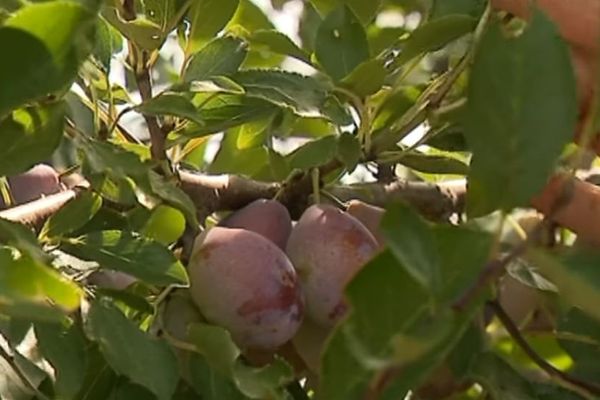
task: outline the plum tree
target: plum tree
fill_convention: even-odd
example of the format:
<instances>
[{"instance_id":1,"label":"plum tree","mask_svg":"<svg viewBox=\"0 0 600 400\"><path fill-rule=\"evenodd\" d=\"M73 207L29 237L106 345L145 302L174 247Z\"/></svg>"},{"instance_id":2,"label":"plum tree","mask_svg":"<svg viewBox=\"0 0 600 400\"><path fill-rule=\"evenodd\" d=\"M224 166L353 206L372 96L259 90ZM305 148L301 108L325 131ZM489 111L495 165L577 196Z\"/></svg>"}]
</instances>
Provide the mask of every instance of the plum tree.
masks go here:
<instances>
[{"instance_id":1,"label":"plum tree","mask_svg":"<svg viewBox=\"0 0 600 400\"><path fill-rule=\"evenodd\" d=\"M284 250L292 228L292 222L288 211L279 201L264 199L258 199L239 210L233 213L220 222L219 226L244 229L255 232L265 237L273 242Z\"/></svg>"},{"instance_id":2,"label":"plum tree","mask_svg":"<svg viewBox=\"0 0 600 400\"><path fill-rule=\"evenodd\" d=\"M188 268L191 284L191 293L194 301L207 320L228 329L241 348L274 349L291 339L299 327L303 317L304 301L295 270L283 251L264 237L254 232L235 228L215 227L200 235L195 242Z\"/></svg>"},{"instance_id":3,"label":"plum tree","mask_svg":"<svg viewBox=\"0 0 600 400\"><path fill-rule=\"evenodd\" d=\"M354 275L378 250L377 241L362 223L349 214L329 205L313 205L306 210L292 230L287 246L286 251L298 273L306 298L306 315L323 326L332 326L345 312L346 304L343 298L344 288Z\"/></svg>"},{"instance_id":4,"label":"plum tree","mask_svg":"<svg viewBox=\"0 0 600 400\"><path fill-rule=\"evenodd\" d=\"M385 239L379 227L385 211L385 209L371 205L359 200L350 200L346 211L361 222L373 235L381 246L385 246Z\"/></svg>"},{"instance_id":5,"label":"plum tree","mask_svg":"<svg viewBox=\"0 0 600 400\"><path fill-rule=\"evenodd\" d=\"M56 193L62 190L62 186L59 179L59 175L54 168L45 164L39 164L20 174L14 176L8 177L8 181L14 203L16 205L28 202L36 199L44 195ZM0 196L0 208L7 207L4 201Z\"/></svg>"}]
</instances>

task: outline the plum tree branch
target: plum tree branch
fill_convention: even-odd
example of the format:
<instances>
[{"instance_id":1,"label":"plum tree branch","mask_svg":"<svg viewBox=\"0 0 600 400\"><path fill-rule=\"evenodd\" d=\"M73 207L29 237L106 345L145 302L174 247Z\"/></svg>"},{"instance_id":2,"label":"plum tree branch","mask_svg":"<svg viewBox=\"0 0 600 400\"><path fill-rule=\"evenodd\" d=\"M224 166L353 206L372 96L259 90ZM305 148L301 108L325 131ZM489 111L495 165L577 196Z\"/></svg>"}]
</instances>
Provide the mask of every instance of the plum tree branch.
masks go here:
<instances>
[{"instance_id":1,"label":"plum tree branch","mask_svg":"<svg viewBox=\"0 0 600 400\"><path fill-rule=\"evenodd\" d=\"M590 382L585 382L562 371L551 365L532 348L522 335L518 328L502 307L497 301L492 301L488 303L508 333L529 358L542 370L552 378L560 382L565 386L583 395L587 398L594 398L600 394L600 386Z\"/></svg>"}]
</instances>

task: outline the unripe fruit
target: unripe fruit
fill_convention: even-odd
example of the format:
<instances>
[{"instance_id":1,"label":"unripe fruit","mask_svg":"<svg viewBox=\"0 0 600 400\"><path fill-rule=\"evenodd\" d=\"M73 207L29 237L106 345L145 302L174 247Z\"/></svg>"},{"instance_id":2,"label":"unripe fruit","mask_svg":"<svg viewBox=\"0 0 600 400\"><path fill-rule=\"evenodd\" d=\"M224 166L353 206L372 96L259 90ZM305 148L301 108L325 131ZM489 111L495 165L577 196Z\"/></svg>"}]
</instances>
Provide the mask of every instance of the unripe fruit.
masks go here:
<instances>
[{"instance_id":1,"label":"unripe fruit","mask_svg":"<svg viewBox=\"0 0 600 400\"><path fill-rule=\"evenodd\" d=\"M219 227L214 227L197 238L188 267L191 284L192 298L206 319L229 330L237 344L243 348L266 349L274 349L291 339L296 332L302 320L303 312L303 298L294 268L282 250L259 234L247 230Z\"/></svg>"},{"instance_id":2,"label":"unripe fruit","mask_svg":"<svg viewBox=\"0 0 600 400\"><path fill-rule=\"evenodd\" d=\"M385 246L385 239L380 228L381 221L385 213L385 209L371 205L359 200L351 200L349 203L346 211L361 222L373 235L381 246Z\"/></svg>"},{"instance_id":3,"label":"unripe fruit","mask_svg":"<svg viewBox=\"0 0 600 400\"><path fill-rule=\"evenodd\" d=\"M43 164L39 164L22 173L8 178L8 182L15 205L25 203L39 198L43 195L48 195L62 191L62 186L59 180L59 174L50 166ZM0 195L0 209L6 206Z\"/></svg>"},{"instance_id":4,"label":"unripe fruit","mask_svg":"<svg viewBox=\"0 0 600 400\"><path fill-rule=\"evenodd\" d=\"M238 210L233 213L218 224L225 227L245 229L260 234L273 242L282 249L285 249L286 244L292 228L292 222L288 211L280 202L273 200L259 199Z\"/></svg>"},{"instance_id":5,"label":"unripe fruit","mask_svg":"<svg viewBox=\"0 0 600 400\"><path fill-rule=\"evenodd\" d=\"M345 287L360 268L370 260L378 250L377 242L371 233L354 217L330 205L313 205L307 209L293 229L287 244L286 251L298 273L304 291L306 302L306 315L323 326L332 326L344 313L347 307L343 297Z\"/></svg>"}]
</instances>

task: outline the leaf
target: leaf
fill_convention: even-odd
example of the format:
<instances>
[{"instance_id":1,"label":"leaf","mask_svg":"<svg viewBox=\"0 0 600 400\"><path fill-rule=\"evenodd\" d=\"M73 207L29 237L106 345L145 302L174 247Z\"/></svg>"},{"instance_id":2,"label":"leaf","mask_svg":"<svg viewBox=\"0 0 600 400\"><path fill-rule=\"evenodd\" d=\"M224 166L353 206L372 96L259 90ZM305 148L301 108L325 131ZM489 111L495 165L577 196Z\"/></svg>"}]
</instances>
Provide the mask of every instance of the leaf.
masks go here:
<instances>
[{"instance_id":1,"label":"leaf","mask_svg":"<svg viewBox=\"0 0 600 400\"><path fill-rule=\"evenodd\" d=\"M225 36L211 41L198 52L193 55L189 61L184 71L182 78L184 82L199 81L205 80L215 76L234 74L239 68L245 59L247 54L247 44L240 39L229 36Z\"/></svg>"},{"instance_id":2,"label":"leaf","mask_svg":"<svg viewBox=\"0 0 600 400\"><path fill-rule=\"evenodd\" d=\"M597 362L598 357L600 357L600 321L593 319L577 308L571 308L562 314L559 319L557 325L556 330L560 345L569 355L573 360L575 365L570 371L573 375L583 379L593 381L600 372L600 367Z\"/></svg>"},{"instance_id":3,"label":"leaf","mask_svg":"<svg viewBox=\"0 0 600 400\"><path fill-rule=\"evenodd\" d=\"M259 29L250 34L247 39L250 43L251 47L271 51L271 52L286 55L292 57L311 65L310 54L297 46L289 37L275 29Z\"/></svg>"},{"instance_id":4,"label":"leaf","mask_svg":"<svg viewBox=\"0 0 600 400\"><path fill-rule=\"evenodd\" d=\"M185 0L144 0L145 11L145 15L153 22L160 26L164 35L167 35L174 27L178 23L181 16L181 12L186 11L182 8L187 8L190 4Z\"/></svg>"},{"instance_id":5,"label":"leaf","mask_svg":"<svg viewBox=\"0 0 600 400\"><path fill-rule=\"evenodd\" d=\"M416 151L410 152L387 152L381 154L382 162L394 164L399 163L414 170L424 173L433 174L444 174L467 175L469 171L469 166L457 159L452 157L441 155L420 153Z\"/></svg>"},{"instance_id":6,"label":"leaf","mask_svg":"<svg viewBox=\"0 0 600 400\"><path fill-rule=\"evenodd\" d=\"M239 129L234 131L226 133L217 153L213 161L208 168L208 173L219 174L227 173L234 174L241 174L258 179L258 175L268 166L268 153L266 148L262 146L243 149L239 149L237 146L239 134Z\"/></svg>"},{"instance_id":7,"label":"leaf","mask_svg":"<svg viewBox=\"0 0 600 400\"><path fill-rule=\"evenodd\" d=\"M439 18L447 15L458 14L468 15L477 19L482 14L485 8L485 0L435 0L431 12L431 19Z\"/></svg>"},{"instance_id":8,"label":"leaf","mask_svg":"<svg viewBox=\"0 0 600 400\"><path fill-rule=\"evenodd\" d=\"M235 364L233 378L240 392L252 399L269 399L286 400L290 398L285 391L284 386L289 383L294 379L294 372L291 366L281 358L275 357L273 362L263 367L258 368L250 367L240 362Z\"/></svg>"},{"instance_id":9,"label":"leaf","mask_svg":"<svg viewBox=\"0 0 600 400\"><path fill-rule=\"evenodd\" d=\"M77 326L73 324L70 327L62 326L58 324L40 323L35 323L35 333L38 343L39 350L43 356L53 367L55 374L54 390L57 395L62 398L74 398L77 394L82 386L86 368L86 353L85 348L86 344L84 336Z\"/></svg>"},{"instance_id":10,"label":"leaf","mask_svg":"<svg viewBox=\"0 0 600 400\"><path fill-rule=\"evenodd\" d=\"M40 233L40 238L50 238L64 235L75 231L83 226L93 218L102 206L102 198L94 192L89 191L85 191L67 203L62 207L46 221Z\"/></svg>"},{"instance_id":11,"label":"leaf","mask_svg":"<svg viewBox=\"0 0 600 400\"><path fill-rule=\"evenodd\" d=\"M315 45L315 56L326 72L336 81L340 81L354 70L356 67L369 58L369 48L366 34L360 23L352 12L347 6L340 7L328 14L319 27Z\"/></svg>"},{"instance_id":12,"label":"leaf","mask_svg":"<svg viewBox=\"0 0 600 400\"><path fill-rule=\"evenodd\" d=\"M153 210L148 220L142 229L142 233L146 236L156 241L165 245L168 245L174 242L183 234L185 227L185 218L181 212L174 208L168 206L160 205Z\"/></svg>"},{"instance_id":13,"label":"leaf","mask_svg":"<svg viewBox=\"0 0 600 400\"><path fill-rule=\"evenodd\" d=\"M349 172L353 171L362 157L362 150L361 145L359 141L355 136L348 133L343 133L338 137L337 150L337 158L342 161Z\"/></svg>"},{"instance_id":14,"label":"leaf","mask_svg":"<svg viewBox=\"0 0 600 400\"><path fill-rule=\"evenodd\" d=\"M315 7L323 14L327 14L340 4L345 4L351 8L354 13L361 21L363 25L367 25L375 17L382 2L381 0L373 0L369 1L359 0L311 0Z\"/></svg>"},{"instance_id":15,"label":"leaf","mask_svg":"<svg viewBox=\"0 0 600 400\"><path fill-rule=\"evenodd\" d=\"M260 146L264 144L270 132L270 128L273 122L273 117L267 118L247 123L241 126L237 138L236 147L239 149L246 149Z\"/></svg>"},{"instance_id":16,"label":"leaf","mask_svg":"<svg viewBox=\"0 0 600 400\"><path fill-rule=\"evenodd\" d=\"M169 115L178 117L188 119L202 125L203 121L200 117L196 109L190 100L183 95L176 93L170 93L166 92L143 102L134 108L137 111L143 114L156 116L159 115Z\"/></svg>"},{"instance_id":17,"label":"leaf","mask_svg":"<svg viewBox=\"0 0 600 400\"><path fill-rule=\"evenodd\" d=\"M5 58L0 66L0 79L3 83L0 93L0 118L7 112L20 106L27 102L38 99L50 93L66 88L75 77L80 63L84 60L92 48L92 37L95 19L94 13L80 4L70 1L55 1L51 2L26 4L5 21L0 30L0 47L8 54L19 55Z\"/></svg>"},{"instance_id":18,"label":"leaf","mask_svg":"<svg viewBox=\"0 0 600 400\"><path fill-rule=\"evenodd\" d=\"M483 353L475 359L471 369L470 377L480 384L494 399L502 399L537 400L538 398L535 393L533 387L528 380L516 372L512 367L499 357L491 353Z\"/></svg>"},{"instance_id":19,"label":"leaf","mask_svg":"<svg viewBox=\"0 0 600 400\"><path fill-rule=\"evenodd\" d=\"M163 176L151 170L148 170L150 187L152 192L168 204L181 211L190 225L195 226L198 224L196 213L196 208L193 201L190 198L182 189L173 182L168 180Z\"/></svg>"},{"instance_id":20,"label":"leaf","mask_svg":"<svg viewBox=\"0 0 600 400\"><path fill-rule=\"evenodd\" d=\"M68 312L78 308L83 292L76 284L65 278L48 266L26 254L8 246L0 246L0 284L0 303L7 306L16 305L20 303L43 306L42 308L49 308L48 300L61 309ZM37 319L37 315L31 314L30 319Z\"/></svg>"},{"instance_id":21,"label":"leaf","mask_svg":"<svg viewBox=\"0 0 600 400\"><path fill-rule=\"evenodd\" d=\"M245 400L249 399L239 391L229 375L224 375L211 368L204 358L198 354L192 353L190 357L189 370L190 368L190 383L196 392L201 395L203 400Z\"/></svg>"},{"instance_id":22,"label":"leaf","mask_svg":"<svg viewBox=\"0 0 600 400\"><path fill-rule=\"evenodd\" d=\"M477 23L477 19L466 15L448 15L430 21L416 28L405 42L400 53L393 63L391 68L399 68L414 58L421 54L438 50L451 42L472 31L475 27Z\"/></svg>"},{"instance_id":23,"label":"leaf","mask_svg":"<svg viewBox=\"0 0 600 400\"><path fill-rule=\"evenodd\" d=\"M203 355L210 366L220 373L230 377L232 373L234 365L240 353L240 349L234 343L229 332L225 329L220 327L201 323L192 323L188 329L188 338L193 345L198 349L199 353Z\"/></svg>"},{"instance_id":24,"label":"leaf","mask_svg":"<svg viewBox=\"0 0 600 400\"><path fill-rule=\"evenodd\" d=\"M210 40L222 29L232 17L237 9L239 0L198 0L193 2L187 13L187 18L190 24L190 30L187 44L185 50L186 55L192 54L198 51L204 44Z\"/></svg>"},{"instance_id":25,"label":"leaf","mask_svg":"<svg viewBox=\"0 0 600 400\"><path fill-rule=\"evenodd\" d=\"M327 136L307 143L296 150L289 155L289 164L291 168L296 168L304 170L317 167L325 164L336 156L337 146L337 141L335 136Z\"/></svg>"},{"instance_id":26,"label":"leaf","mask_svg":"<svg viewBox=\"0 0 600 400\"><path fill-rule=\"evenodd\" d=\"M96 43L93 52L94 57L99 61L106 71L110 71L110 64L113 54L120 52L123 46L122 37L117 30L104 19L101 16L98 20L98 26L96 38Z\"/></svg>"},{"instance_id":27,"label":"leaf","mask_svg":"<svg viewBox=\"0 0 600 400\"><path fill-rule=\"evenodd\" d=\"M115 7L105 6L101 15L126 38L130 40L143 49L149 51L156 50L162 45L165 36L160 26L153 22L142 17L137 18L131 21L126 21L122 19Z\"/></svg>"},{"instance_id":28,"label":"leaf","mask_svg":"<svg viewBox=\"0 0 600 400\"><path fill-rule=\"evenodd\" d=\"M28 169L34 164L50 157L59 144L63 135L64 107L62 103L56 103L43 106L26 108L17 110L0 122L0 140L2 144L0 151L0 176L14 175Z\"/></svg>"},{"instance_id":29,"label":"leaf","mask_svg":"<svg viewBox=\"0 0 600 400\"><path fill-rule=\"evenodd\" d=\"M200 137L227 130L249 122L267 117L276 113L279 109L272 104L263 100L250 98L243 96L226 95L218 97L215 102L199 110L200 117L204 121L204 125L200 126L194 124L182 132L182 138L186 139L191 138ZM182 139L174 138L178 140Z\"/></svg>"},{"instance_id":30,"label":"leaf","mask_svg":"<svg viewBox=\"0 0 600 400\"><path fill-rule=\"evenodd\" d=\"M240 94L245 94L244 88L232 80L224 76L214 76L208 80L194 81L190 82L189 87L190 92L208 93L217 93Z\"/></svg>"},{"instance_id":31,"label":"leaf","mask_svg":"<svg viewBox=\"0 0 600 400\"><path fill-rule=\"evenodd\" d=\"M382 60L378 59L373 59L361 63L348 75L341 81L342 85L361 97L365 97L373 94L380 90L384 83L387 73Z\"/></svg>"},{"instance_id":32,"label":"leaf","mask_svg":"<svg viewBox=\"0 0 600 400\"><path fill-rule=\"evenodd\" d=\"M47 254L42 250L32 230L21 224L1 218L0 219L0 243L12 246L26 253L35 259L43 262L47 260L48 258Z\"/></svg>"},{"instance_id":33,"label":"leaf","mask_svg":"<svg viewBox=\"0 0 600 400\"><path fill-rule=\"evenodd\" d=\"M435 246L434 235L429 225L408 206L398 203L391 207L388 207L380 225L383 234L389 247L392 252L412 277L431 292L436 293L441 286L440 261Z\"/></svg>"},{"instance_id":34,"label":"leaf","mask_svg":"<svg viewBox=\"0 0 600 400\"><path fill-rule=\"evenodd\" d=\"M564 145L570 141L575 128L577 105L574 78L567 46L560 38L558 30L540 11L536 11L524 32L518 38L509 38L503 33L501 23L494 22L483 37L474 61L468 91L468 102L465 125L465 137L474 154L468 179L467 212L472 217L484 215L497 209L508 211L515 207L528 205L531 197L542 189L558 158Z\"/></svg>"},{"instance_id":35,"label":"leaf","mask_svg":"<svg viewBox=\"0 0 600 400\"><path fill-rule=\"evenodd\" d=\"M331 95L327 86L314 78L294 73L271 69L269 70L248 70L240 71L231 78L244 87L247 96L256 97L274 104L291 110L298 115L308 117L324 117L336 123L344 124L347 120L348 116Z\"/></svg>"},{"instance_id":36,"label":"leaf","mask_svg":"<svg viewBox=\"0 0 600 400\"><path fill-rule=\"evenodd\" d=\"M167 248L156 242L129 232L115 230L90 233L75 239L65 240L60 247L65 251L84 260L97 262L104 268L124 272L150 284L160 285L179 284L188 285L188 279L185 269L181 264Z\"/></svg>"},{"instance_id":37,"label":"leaf","mask_svg":"<svg viewBox=\"0 0 600 400\"><path fill-rule=\"evenodd\" d=\"M179 378L177 360L171 349L164 341L155 339L143 332L118 309L107 301L94 301L87 315L86 330L88 337L97 343L106 360L114 370L148 389L161 400L170 400L172 395L175 391Z\"/></svg>"},{"instance_id":38,"label":"leaf","mask_svg":"<svg viewBox=\"0 0 600 400\"><path fill-rule=\"evenodd\" d=\"M596 319L600 319L600 310L597 305L600 300L600 271L597 267L600 258L600 254L591 250L574 251L570 250L559 256L555 257L540 250L531 249L527 254L527 258L538 268L540 273L549 279L555 284L562 299L567 302L580 308Z\"/></svg>"}]
</instances>

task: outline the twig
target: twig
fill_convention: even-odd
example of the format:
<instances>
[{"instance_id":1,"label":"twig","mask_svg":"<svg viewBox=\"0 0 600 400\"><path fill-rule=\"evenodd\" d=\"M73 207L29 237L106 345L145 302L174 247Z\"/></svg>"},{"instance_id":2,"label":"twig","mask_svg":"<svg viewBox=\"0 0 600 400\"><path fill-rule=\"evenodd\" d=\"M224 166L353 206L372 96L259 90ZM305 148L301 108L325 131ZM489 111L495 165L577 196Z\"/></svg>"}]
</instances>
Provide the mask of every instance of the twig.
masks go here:
<instances>
[{"instance_id":1,"label":"twig","mask_svg":"<svg viewBox=\"0 0 600 400\"><path fill-rule=\"evenodd\" d=\"M488 303L506 330L513 339L525 353L539 368L545 372L552 378L557 380L564 386L587 398L595 398L595 396L600 396L600 386L590 382L586 382L570 375L556 368L550 364L534 350L524 338L516 325L502 307L497 301L490 301Z\"/></svg>"},{"instance_id":2,"label":"twig","mask_svg":"<svg viewBox=\"0 0 600 400\"><path fill-rule=\"evenodd\" d=\"M20 368L17 364L12 356L0 345L0 357L4 359L9 365L22 382L33 391L38 398L42 400L50 400L50 398L40 391L29 379Z\"/></svg>"}]
</instances>

